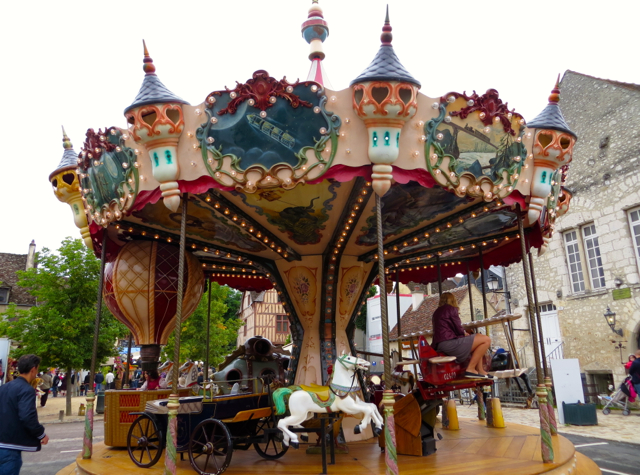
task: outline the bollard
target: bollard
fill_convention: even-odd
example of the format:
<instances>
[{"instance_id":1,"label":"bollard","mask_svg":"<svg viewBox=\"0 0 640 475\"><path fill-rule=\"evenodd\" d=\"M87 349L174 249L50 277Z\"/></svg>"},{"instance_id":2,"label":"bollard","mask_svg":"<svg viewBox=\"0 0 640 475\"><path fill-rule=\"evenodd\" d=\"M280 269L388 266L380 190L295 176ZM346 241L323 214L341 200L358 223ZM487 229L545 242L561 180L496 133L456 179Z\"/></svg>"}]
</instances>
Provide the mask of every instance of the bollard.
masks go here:
<instances>
[{"instance_id":1,"label":"bollard","mask_svg":"<svg viewBox=\"0 0 640 475\"><path fill-rule=\"evenodd\" d=\"M65 411L64 410L60 410L59 413L59 420L62 421L63 421L65 413Z\"/></svg>"},{"instance_id":2,"label":"bollard","mask_svg":"<svg viewBox=\"0 0 640 475\"><path fill-rule=\"evenodd\" d=\"M443 429L452 430L459 430L459 424L457 411L457 407L454 399L448 399L445 408L443 408ZM445 424L445 412L446 414L446 427Z\"/></svg>"},{"instance_id":3,"label":"bollard","mask_svg":"<svg viewBox=\"0 0 640 475\"><path fill-rule=\"evenodd\" d=\"M84 416L86 412L85 408L85 404L81 403L79 407L78 414L80 416Z\"/></svg>"}]
</instances>

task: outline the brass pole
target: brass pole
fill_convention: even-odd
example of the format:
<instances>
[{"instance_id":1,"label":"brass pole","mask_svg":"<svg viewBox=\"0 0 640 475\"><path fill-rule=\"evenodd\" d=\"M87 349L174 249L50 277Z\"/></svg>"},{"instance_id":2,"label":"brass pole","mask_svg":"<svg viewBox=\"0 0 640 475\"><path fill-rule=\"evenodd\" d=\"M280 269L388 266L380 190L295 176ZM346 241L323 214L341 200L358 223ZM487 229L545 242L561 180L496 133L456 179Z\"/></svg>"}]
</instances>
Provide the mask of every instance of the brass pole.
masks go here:
<instances>
[{"instance_id":1,"label":"brass pole","mask_svg":"<svg viewBox=\"0 0 640 475\"><path fill-rule=\"evenodd\" d=\"M382 227L381 201L380 197L376 193L376 206L378 257L378 277L380 288L381 321L383 346L383 354L385 383L390 389L391 377L391 366L389 342L388 310L384 262L383 232Z\"/></svg>"},{"instance_id":2,"label":"brass pole","mask_svg":"<svg viewBox=\"0 0 640 475\"><path fill-rule=\"evenodd\" d=\"M470 308L471 322L475 321L475 314L474 310L472 293L471 282L472 275L469 264L469 261L466 262L467 270L468 286L469 302Z\"/></svg>"},{"instance_id":3,"label":"brass pole","mask_svg":"<svg viewBox=\"0 0 640 475\"><path fill-rule=\"evenodd\" d=\"M172 370L172 378L173 388L176 395L178 392L178 387L180 360L180 343L182 315L183 292L184 280L184 261L186 233L187 210L188 200L188 194L184 193L182 197L182 207L180 231L179 254L177 293L176 314L174 340L175 340L174 355L174 364Z\"/></svg>"},{"instance_id":4,"label":"brass pole","mask_svg":"<svg viewBox=\"0 0 640 475\"><path fill-rule=\"evenodd\" d=\"M396 305L397 323L398 341L399 361L402 361L402 349L403 343L401 329L400 301L399 275L399 271L400 270L396 269Z\"/></svg>"},{"instance_id":5,"label":"brass pole","mask_svg":"<svg viewBox=\"0 0 640 475\"><path fill-rule=\"evenodd\" d=\"M479 250L480 272L481 277L482 295L483 301L484 319L488 318L487 302L486 297L486 291L485 274L483 257L482 248L480 244Z\"/></svg>"},{"instance_id":6,"label":"brass pole","mask_svg":"<svg viewBox=\"0 0 640 475\"><path fill-rule=\"evenodd\" d=\"M439 256L436 253L436 264L437 268L438 284L438 290L440 297L442 294L442 279Z\"/></svg>"},{"instance_id":7,"label":"brass pole","mask_svg":"<svg viewBox=\"0 0 640 475\"><path fill-rule=\"evenodd\" d=\"M537 290L536 283L534 267L532 256L532 254L528 251L529 266L531 277L532 287L535 306L536 310L537 328L538 338L540 343L541 349L542 366L545 376L550 376L547 366L546 353L543 331L541 320L540 306L538 300Z\"/></svg>"},{"instance_id":8,"label":"brass pole","mask_svg":"<svg viewBox=\"0 0 640 475\"><path fill-rule=\"evenodd\" d=\"M210 327L211 305L211 285L212 287L211 276L208 280L208 307L207 314L206 337L206 345L204 377L204 382L208 382L209 366L210 339Z\"/></svg>"}]
</instances>

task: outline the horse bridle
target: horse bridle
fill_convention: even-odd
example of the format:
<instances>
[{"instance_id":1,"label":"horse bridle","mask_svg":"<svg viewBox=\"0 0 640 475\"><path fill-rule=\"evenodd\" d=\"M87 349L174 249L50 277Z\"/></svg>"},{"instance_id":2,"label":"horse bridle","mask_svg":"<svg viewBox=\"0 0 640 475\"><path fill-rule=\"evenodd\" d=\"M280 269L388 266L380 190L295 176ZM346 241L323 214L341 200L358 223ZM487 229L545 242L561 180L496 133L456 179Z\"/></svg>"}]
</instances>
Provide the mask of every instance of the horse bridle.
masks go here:
<instances>
[{"instance_id":1,"label":"horse bridle","mask_svg":"<svg viewBox=\"0 0 640 475\"><path fill-rule=\"evenodd\" d=\"M354 366L355 366L352 378L351 385L348 392L351 393L356 381L355 379L359 371L364 371L360 368L359 368L357 363L348 361L346 362ZM345 354L338 357L337 361L347 370L348 370L347 364L343 361L349 357L349 355ZM331 391L334 395L338 396L330 385L329 386Z\"/></svg>"}]
</instances>

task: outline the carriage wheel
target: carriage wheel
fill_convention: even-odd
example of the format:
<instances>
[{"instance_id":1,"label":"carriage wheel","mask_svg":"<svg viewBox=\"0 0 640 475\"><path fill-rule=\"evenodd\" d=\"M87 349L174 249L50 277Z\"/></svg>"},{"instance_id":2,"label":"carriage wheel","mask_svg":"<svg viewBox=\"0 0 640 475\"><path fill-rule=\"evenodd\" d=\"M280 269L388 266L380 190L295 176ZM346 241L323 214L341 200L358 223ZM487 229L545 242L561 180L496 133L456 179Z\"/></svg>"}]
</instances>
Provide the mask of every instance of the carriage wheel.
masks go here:
<instances>
[{"instance_id":1,"label":"carriage wheel","mask_svg":"<svg viewBox=\"0 0 640 475\"><path fill-rule=\"evenodd\" d=\"M279 431L277 432L270 432L268 438L267 442L254 442L254 447L260 456L266 459L277 459L283 456L288 450L289 446L283 444L283 434ZM256 429L255 436L258 437L263 435L265 429L271 429L276 427L276 425L270 416L259 420Z\"/></svg>"},{"instance_id":2,"label":"carriage wheel","mask_svg":"<svg viewBox=\"0 0 640 475\"><path fill-rule=\"evenodd\" d=\"M208 419L198 424L191 434L189 445L189 456L191 464L195 471L202 475L217 475L223 473L228 466L231 460L233 449L230 433L225 425L217 419Z\"/></svg>"},{"instance_id":3,"label":"carriage wheel","mask_svg":"<svg viewBox=\"0 0 640 475\"><path fill-rule=\"evenodd\" d=\"M165 441L163 432L159 428L154 419L148 415L144 414L137 418L130 427L127 438L127 447L130 458L137 466L144 468L149 468L156 464L162 455Z\"/></svg>"},{"instance_id":4,"label":"carriage wheel","mask_svg":"<svg viewBox=\"0 0 640 475\"><path fill-rule=\"evenodd\" d=\"M602 410L602 411L604 415L606 415L610 414L611 410L607 407Z\"/></svg>"}]
</instances>

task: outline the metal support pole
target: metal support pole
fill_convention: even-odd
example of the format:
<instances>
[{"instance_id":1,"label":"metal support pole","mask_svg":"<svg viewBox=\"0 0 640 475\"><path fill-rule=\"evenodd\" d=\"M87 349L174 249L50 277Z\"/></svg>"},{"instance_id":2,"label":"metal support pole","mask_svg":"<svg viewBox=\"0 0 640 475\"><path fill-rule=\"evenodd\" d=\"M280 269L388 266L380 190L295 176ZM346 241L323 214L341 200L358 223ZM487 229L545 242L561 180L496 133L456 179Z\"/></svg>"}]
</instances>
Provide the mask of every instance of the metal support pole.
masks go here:
<instances>
[{"instance_id":1,"label":"metal support pole","mask_svg":"<svg viewBox=\"0 0 640 475\"><path fill-rule=\"evenodd\" d=\"M399 361L402 361L402 349L403 343L401 329L400 301L399 275L399 270L396 269L396 307L397 321L398 343Z\"/></svg>"},{"instance_id":2,"label":"metal support pole","mask_svg":"<svg viewBox=\"0 0 640 475\"><path fill-rule=\"evenodd\" d=\"M211 278L209 278L208 283L208 303L206 333L206 346L205 363L204 382L208 381L209 362L210 342L210 327L211 305L211 287L212 285Z\"/></svg>"},{"instance_id":3,"label":"metal support pole","mask_svg":"<svg viewBox=\"0 0 640 475\"><path fill-rule=\"evenodd\" d=\"M378 252L378 277L381 290L381 317L383 349L384 372L386 389L383 394L383 401L385 420L384 432L385 440L385 459L388 475L398 475L397 457L393 406L395 402L392 391L389 389L391 385L391 365L389 345L389 334L388 319L387 298L385 280L383 236L382 225L381 201L380 196L376 194L376 220Z\"/></svg>"},{"instance_id":4,"label":"metal support pole","mask_svg":"<svg viewBox=\"0 0 640 475\"><path fill-rule=\"evenodd\" d=\"M183 294L186 229L188 198L188 194L184 193L182 197L182 207L180 231L179 256L177 291L176 315L174 339L175 343L174 354L174 364L172 374L173 393L169 395L169 400L167 406L169 410L168 415L168 425L166 433L166 441L165 464L164 475L176 475L177 471L177 435L178 431L177 424L177 416L179 405L179 398L178 389L180 344L182 313Z\"/></svg>"},{"instance_id":5,"label":"metal support pole","mask_svg":"<svg viewBox=\"0 0 640 475\"><path fill-rule=\"evenodd\" d=\"M127 362L127 364L125 376L123 379L123 388L127 389L130 385L130 380L131 352L133 335L131 331L128 339Z\"/></svg>"},{"instance_id":6,"label":"metal support pole","mask_svg":"<svg viewBox=\"0 0 640 475\"><path fill-rule=\"evenodd\" d=\"M538 337L540 344L542 363L543 370L545 377L549 377L550 375L547 367L546 352L543 331L541 321L540 306L539 306L534 268L532 254L528 251L529 269L530 269L533 295L536 310L537 330Z\"/></svg>"},{"instance_id":7,"label":"metal support pole","mask_svg":"<svg viewBox=\"0 0 640 475\"><path fill-rule=\"evenodd\" d=\"M484 319L488 319L488 311L486 295L486 290L485 273L483 257L482 248L480 244L479 251L480 271L481 279L482 293L483 303Z\"/></svg>"},{"instance_id":8,"label":"metal support pole","mask_svg":"<svg viewBox=\"0 0 640 475\"><path fill-rule=\"evenodd\" d=\"M108 238L107 235L107 228L103 228L103 239L101 251L101 260L100 271L97 295L97 304L96 317L94 325L94 334L90 373L89 387L86 394L87 408L85 418L85 428L83 440L83 459L90 459L92 455L94 400L95 402L94 382L97 356L97 352L102 306L102 299L105 263L106 263L106 250Z\"/></svg>"},{"instance_id":9,"label":"metal support pole","mask_svg":"<svg viewBox=\"0 0 640 475\"><path fill-rule=\"evenodd\" d=\"M470 268L468 260L466 263L467 269L468 288L468 292L470 308L471 322L475 321L474 309L473 302L471 283L472 274Z\"/></svg>"},{"instance_id":10,"label":"metal support pole","mask_svg":"<svg viewBox=\"0 0 640 475\"><path fill-rule=\"evenodd\" d=\"M440 260L438 255L436 255L437 277L438 275L438 290L440 297L442 294L442 277L441 273Z\"/></svg>"},{"instance_id":11,"label":"metal support pole","mask_svg":"<svg viewBox=\"0 0 640 475\"><path fill-rule=\"evenodd\" d=\"M502 267L503 271L503 281L505 300L505 306L507 313L507 314L511 314L512 310L511 308L510 295L508 288L507 278L506 274L506 270L504 266Z\"/></svg>"},{"instance_id":12,"label":"metal support pole","mask_svg":"<svg viewBox=\"0 0 640 475\"><path fill-rule=\"evenodd\" d=\"M530 280L530 275L528 261L522 210L518 206L518 224L525 285L527 294L529 319L531 331L537 379L538 382L536 392L538 398L541 438L541 450L543 462L548 463L553 462L554 458L553 446L552 445L547 402L547 389L544 383L542 369L540 363L540 355L535 322L535 313L532 286Z\"/></svg>"}]
</instances>

